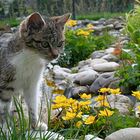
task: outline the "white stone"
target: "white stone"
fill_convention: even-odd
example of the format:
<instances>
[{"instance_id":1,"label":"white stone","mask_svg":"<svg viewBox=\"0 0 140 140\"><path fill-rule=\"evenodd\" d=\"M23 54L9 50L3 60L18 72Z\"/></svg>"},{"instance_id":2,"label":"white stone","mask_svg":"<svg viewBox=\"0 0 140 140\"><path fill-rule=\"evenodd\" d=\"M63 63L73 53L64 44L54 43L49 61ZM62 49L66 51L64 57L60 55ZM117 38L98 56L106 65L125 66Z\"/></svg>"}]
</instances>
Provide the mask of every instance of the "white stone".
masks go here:
<instances>
[{"instance_id":1,"label":"white stone","mask_svg":"<svg viewBox=\"0 0 140 140\"><path fill-rule=\"evenodd\" d=\"M80 61L78 64L78 67L79 69L85 66L85 65L89 65L91 63L91 59L87 59L87 60Z\"/></svg>"},{"instance_id":2,"label":"white stone","mask_svg":"<svg viewBox=\"0 0 140 140\"><path fill-rule=\"evenodd\" d=\"M107 63L108 61L104 59L98 58L100 59L95 59L91 60L90 65L91 67L95 67L93 66L97 64Z\"/></svg>"},{"instance_id":3,"label":"white stone","mask_svg":"<svg viewBox=\"0 0 140 140\"><path fill-rule=\"evenodd\" d=\"M114 71L119 67L119 64L115 62L106 62L108 63L103 63L94 65L93 68L95 71L107 72Z\"/></svg>"},{"instance_id":4,"label":"white stone","mask_svg":"<svg viewBox=\"0 0 140 140\"><path fill-rule=\"evenodd\" d=\"M81 85L87 85L92 84L94 80L98 77L98 73L96 71L92 70L88 70L86 71L85 71L77 73L76 77L75 75L75 80L74 81L75 83L79 83Z\"/></svg>"},{"instance_id":5,"label":"white stone","mask_svg":"<svg viewBox=\"0 0 140 140\"><path fill-rule=\"evenodd\" d=\"M49 140L64 140L64 137L61 135L60 134L49 131L41 131L43 132L37 131L32 131L34 130L31 131L26 133L26 134L27 139L29 134L30 137L37 139L35 140L40 140L42 138Z\"/></svg>"},{"instance_id":6,"label":"white stone","mask_svg":"<svg viewBox=\"0 0 140 140\"><path fill-rule=\"evenodd\" d=\"M114 52L115 48L109 48L105 50L105 53L110 54Z\"/></svg>"},{"instance_id":7,"label":"white stone","mask_svg":"<svg viewBox=\"0 0 140 140\"><path fill-rule=\"evenodd\" d=\"M107 99L112 109L113 108L118 109L119 113L123 115L126 115L130 113L130 108L132 108L133 104L133 103L130 98L124 95L107 95ZM97 102L92 106L97 107L99 107L99 104L101 103Z\"/></svg>"},{"instance_id":8,"label":"white stone","mask_svg":"<svg viewBox=\"0 0 140 140\"><path fill-rule=\"evenodd\" d=\"M71 77L72 74L71 74L69 69L64 68L60 68L62 67L56 65L55 67L54 65L53 71L55 80L56 79L62 79L62 80L66 78Z\"/></svg>"},{"instance_id":9,"label":"white stone","mask_svg":"<svg viewBox=\"0 0 140 140\"><path fill-rule=\"evenodd\" d=\"M87 135L86 135L84 140L104 140L100 138L90 134L89 134Z\"/></svg>"},{"instance_id":10,"label":"white stone","mask_svg":"<svg viewBox=\"0 0 140 140\"><path fill-rule=\"evenodd\" d=\"M122 129L115 132L106 137L105 140L140 140L140 128L124 128L126 129Z\"/></svg>"},{"instance_id":11,"label":"white stone","mask_svg":"<svg viewBox=\"0 0 140 140\"><path fill-rule=\"evenodd\" d=\"M78 72L88 71L89 70L93 70L93 68L87 65L84 67L81 68L81 70L80 68Z\"/></svg>"},{"instance_id":12,"label":"white stone","mask_svg":"<svg viewBox=\"0 0 140 140\"><path fill-rule=\"evenodd\" d=\"M104 59L110 62L112 61L116 62L120 59L119 58L112 54L109 54L105 55L101 58Z\"/></svg>"},{"instance_id":13,"label":"white stone","mask_svg":"<svg viewBox=\"0 0 140 140\"><path fill-rule=\"evenodd\" d=\"M139 105L140 107L140 102L137 102L135 105L134 109L135 113L135 116L138 118L140 118L140 111L138 107Z\"/></svg>"}]
</instances>

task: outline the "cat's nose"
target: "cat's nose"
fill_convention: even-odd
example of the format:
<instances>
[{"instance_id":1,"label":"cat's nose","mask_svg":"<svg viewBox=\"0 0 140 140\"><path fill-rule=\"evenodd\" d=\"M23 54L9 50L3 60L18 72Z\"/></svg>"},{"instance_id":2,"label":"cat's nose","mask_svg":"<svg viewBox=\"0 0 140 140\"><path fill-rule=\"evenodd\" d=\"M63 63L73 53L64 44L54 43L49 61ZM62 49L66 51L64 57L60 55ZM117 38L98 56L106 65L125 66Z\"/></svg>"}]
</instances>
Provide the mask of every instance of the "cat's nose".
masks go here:
<instances>
[{"instance_id":1,"label":"cat's nose","mask_svg":"<svg viewBox=\"0 0 140 140\"><path fill-rule=\"evenodd\" d=\"M53 58L57 58L59 54L58 50L52 48L51 50Z\"/></svg>"}]
</instances>

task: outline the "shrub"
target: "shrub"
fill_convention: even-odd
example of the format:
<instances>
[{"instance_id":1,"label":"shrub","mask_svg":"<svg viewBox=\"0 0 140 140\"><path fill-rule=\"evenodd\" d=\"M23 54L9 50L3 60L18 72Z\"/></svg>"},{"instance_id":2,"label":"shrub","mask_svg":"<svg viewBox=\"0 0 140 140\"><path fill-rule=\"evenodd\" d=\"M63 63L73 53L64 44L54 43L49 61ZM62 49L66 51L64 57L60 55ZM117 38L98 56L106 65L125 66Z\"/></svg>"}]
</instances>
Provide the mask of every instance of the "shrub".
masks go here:
<instances>
[{"instance_id":1,"label":"shrub","mask_svg":"<svg viewBox=\"0 0 140 140\"><path fill-rule=\"evenodd\" d=\"M121 56L122 62L122 64L117 74L121 77L122 81L121 79L120 85L123 85L126 89L131 90L135 90L140 88L140 80L139 82L140 76L140 72L139 74L140 68L140 53L139 55L140 49L140 6L138 6L132 11L126 15L126 22L125 31L129 36L131 40L125 47L122 52L123 52Z\"/></svg>"},{"instance_id":2,"label":"shrub","mask_svg":"<svg viewBox=\"0 0 140 140\"><path fill-rule=\"evenodd\" d=\"M106 32L101 36L97 36L93 35L92 31L85 28L86 29L69 30L66 31L66 43L65 47L64 54L62 54L58 61L59 65L67 67L71 67L75 65L80 61L86 59L90 56L93 51L98 50L104 49L108 47L108 45L112 43L114 39L114 38L107 33Z\"/></svg>"}]
</instances>

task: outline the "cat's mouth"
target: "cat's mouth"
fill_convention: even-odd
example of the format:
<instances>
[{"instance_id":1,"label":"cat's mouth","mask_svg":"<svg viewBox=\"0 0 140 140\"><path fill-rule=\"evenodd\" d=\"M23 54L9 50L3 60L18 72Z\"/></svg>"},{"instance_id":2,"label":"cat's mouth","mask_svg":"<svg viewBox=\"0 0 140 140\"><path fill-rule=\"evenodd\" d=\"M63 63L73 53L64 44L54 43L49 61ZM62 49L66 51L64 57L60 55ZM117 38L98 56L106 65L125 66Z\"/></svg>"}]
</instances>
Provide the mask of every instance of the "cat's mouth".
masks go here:
<instances>
[{"instance_id":1,"label":"cat's mouth","mask_svg":"<svg viewBox=\"0 0 140 140\"><path fill-rule=\"evenodd\" d=\"M47 53L47 55L41 55L42 58L46 60L46 59L51 61L52 60L57 59L59 56L59 54L53 54L52 52L48 52L50 53Z\"/></svg>"}]
</instances>

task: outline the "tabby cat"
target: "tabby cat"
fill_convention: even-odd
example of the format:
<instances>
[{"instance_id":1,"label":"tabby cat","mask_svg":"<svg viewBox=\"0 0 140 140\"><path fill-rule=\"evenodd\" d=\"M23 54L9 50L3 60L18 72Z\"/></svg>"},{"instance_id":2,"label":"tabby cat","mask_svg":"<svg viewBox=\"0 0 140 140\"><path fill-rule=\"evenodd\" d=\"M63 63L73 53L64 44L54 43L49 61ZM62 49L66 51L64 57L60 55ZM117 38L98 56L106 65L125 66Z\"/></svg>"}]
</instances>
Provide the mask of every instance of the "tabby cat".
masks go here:
<instances>
[{"instance_id":1,"label":"tabby cat","mask_svg":"<svg viewBox=\"0 0 140 140\"><path fill-rule=\"evenodd\" d=\"M39 93L40 83L43 76L43 72L46 64L47 64L52 60L57 58L63 49L65 40L64 35L64 26L71 14L65 14L65 15L48 18L43 18L40 14L36 12L27 17L20 25L19 31L12 35L5 34L0 37L0 120L1 125L4 126L5 122L6 115L10 110L13 95L14 97L22 93L24 97L27 104L28 108L29 115L31 119L31 124L32 128L40 127L41 129L45 130L47 129L47 125L43 123L38 123L38 107Z\"/></svg>"}]
</instances>

